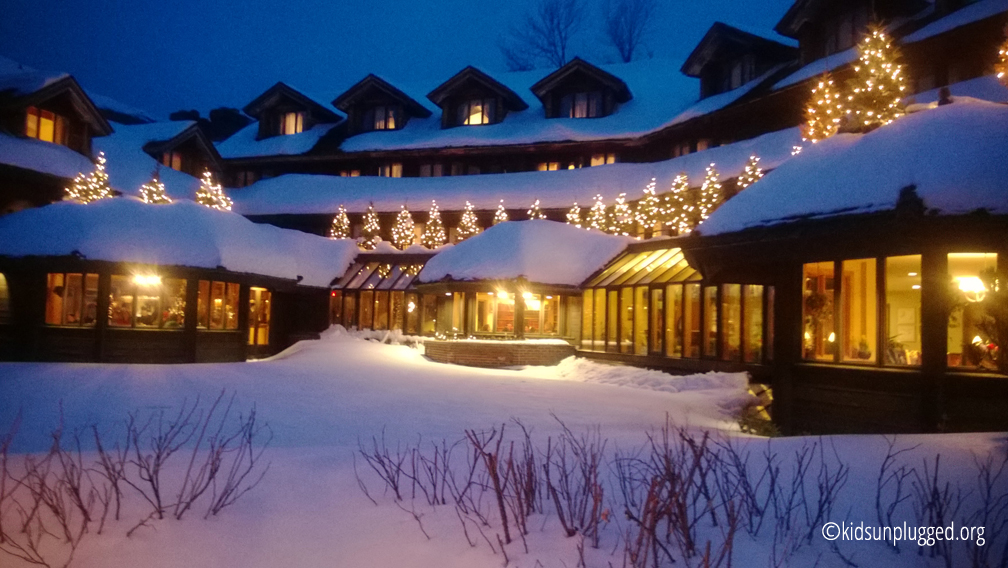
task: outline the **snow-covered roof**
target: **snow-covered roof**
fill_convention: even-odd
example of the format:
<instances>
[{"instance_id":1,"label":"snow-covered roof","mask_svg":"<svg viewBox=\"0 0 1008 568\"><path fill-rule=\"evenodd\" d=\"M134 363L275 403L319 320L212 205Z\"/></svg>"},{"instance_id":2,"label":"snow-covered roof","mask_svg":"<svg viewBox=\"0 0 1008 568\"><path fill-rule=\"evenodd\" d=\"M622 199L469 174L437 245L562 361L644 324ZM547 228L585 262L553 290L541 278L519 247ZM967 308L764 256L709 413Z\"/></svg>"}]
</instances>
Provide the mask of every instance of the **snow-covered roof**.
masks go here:
<instances>
[{"instance_id":1,"label":"snow-covered roof","mask_svg":"<svg viewBox=\"0 0 1008 568\"><path fill-rule=\"evenodd\" d=\"M1000 13L1008 12L1008 6L1004 0L980 0L933 22L914 32L902 38L902 43L907 44L914 43L949 31L968 24L988 18Z\"/></svg>"},{"instance_id":2,"label":"snow-covered roof","mask_svg":"<svg viewBox=\"0 0 1008 568\"><path fill-rule=\"evenodd\" d=\"M748 26L749 25L741 25L735 22L727 22L726 25L751 35L787 46L795 48L799 47L798 40L784 36L778 33L774 30Z\"/></svg>"},{"instance_id":3,"label":"snow-covered roof","mask_svg":"<svg viewBox=\"0 0 1008 568\"><path fill-rule=\"evenodd\" d=\"M569 208L575 200L584 207L590 207L596 194L601 194L609 205L621 193L626 192L629 199L637 199L652 178L656 179L659 192L668 191L676 175L685 172L695 185L699 185L709 164L714 162L722 178L735 177L741 173L749 157L754 154L761 158L760 166L767 170L790 158L791 149L801 141L798 127L660 162L616 164L571 170L422 178L346 177L324 175L290 174L263 180L231 193L236 211L248 215L332 213L342 204L352 212L363 212L371 201L379 212L396 212L404 202L414 211L426 209L434 198L443 210L461 210L468 200L478 209L493 210L503 198L506 208L527 208L538 198L543 208Z\"/></svg>"},{"instance_id":4,"label":"snow-covered roof","mask_svg":"<svg viewBox=\"0 0 1008 568\"><path fill-rule=\"evenodd\" d=\"M958 214L981 210L1002 214L1008 212L1008 106L961 97L953 104L915 113L865 135L841 134L805 148L799 156L788 161L715 211L697 230L704 235L728 233L752 227L801 219L890 210L894 208L902 189L912 186L930 211L945 214Z\"/></svg>"},{"instance_id":5,"label":"snow-covered roof","mask_svg":"<svg viewBox=\"0 0 1008 568\"><path fill-rule=\"evenodd\" d=\"M15 97L31 94L47 86L70 76L66 73L51 73L43 72L4 57L0 57L0 92Z\"/></svg>"},{"instance_id":6,"label":"snow-covered roof","mask_svg":"<svg viewBox=\"0 0 1008 568\"><path fill-rule=\"evenodd\" d=\"M419 282L436 282L447 278L456 281L495 280L512 280L522 277L531 283L577 286L622 251L632 240L628 237L620 237L578 228L567 224L544 220L506 222L494 226L479 234L437 254L428 261L418 277Z\"/></svg>"},{"instance_id":7,"label":"snow-covered roof","mask_svg":"<svg viewBox=\"0 0 1008 568\"><path fill-rule=\"evenodd\" d=\"M154 172L158 167L158 161L146 153L142 148L148 143L170 140L194 125L194 121L171 121L137 125L117 125L113 134L92 140L94 153L104 151L107 160L106 168L111 186L124 194L137 195L141 185L150 181ZM160 167L159 178L165 186L167 194L175 199L185 198L192 199L200 184L199 180L185 173L166 167Z\"/></svg>"},{"instance_id":8,"label":"snow-covered roof","mask_svg":"<svg viewBox=\"0 0 1008 568\"><path fill-rule=\"evenodd\" d=\"M87 172L92 170L94 165L87 157L65 146L29 138L16 137L0 132L0 164L7 165L70 179L74 178L78 172Z\"/></svg>"},{"instance_id":9,"label":"snow-covered roof","mask_svg":"<svg viewBox=\"0 0 1008 568\"><path fill-rule=\"evenodd\" d=\"M88 96L100 110L107 111L134 119L137 122L151 123L156 122L155 118L145 111L128 105L110 97L98 94L91 91L87 91ZM117 122L114 117L109 119L116 123Z\"/></svg>"},{"instance_id":10,"label":"snow-covered roof","mask_svg":"<svg viewBox=\"0 0 1008 568\"><path fill-rule=\"evenodd\" d=\"M218 152L225 158L241 158L282 155L297 155L306 153L314 147L322 137L339 124L333 123L319 124L308 130L297 134L272 136L258 141L259 123L253 122L222 142L216 144Z\"/></svg>"},{"instance_id":11,"label":"snow-covered roof","mask_svg":"<svg viewBox=\"0 0 1008 568\"><path fill-rule=\"evenodd\" d=\"M999 82L996 75L986 75L947 86L954 97L969 97L994 102L1008 102L1008 88ZM933 103L939 100L940 87L907 97L906 102L912 101L919 104L926 104Z\"/></svg>"},{"instance_id":12,"label":"snow-covered roof","mask_svg":"<svg viewBox=\"0 0 1008 568\"><path fill-rule=\"evenodd\" d=\"M235 213L216 211L189 201L180 201L165 205L149 205L132 198L112 198L84 205L74 202L61 202L0 217L0 255L9 257L82 255L85 259L211 269L221 267L230 271L297 280L303 285L325 287L336 277L345 272L359 250L352 240L332 240L292 230L254 223Z\"/></svg>"}]
</instances>

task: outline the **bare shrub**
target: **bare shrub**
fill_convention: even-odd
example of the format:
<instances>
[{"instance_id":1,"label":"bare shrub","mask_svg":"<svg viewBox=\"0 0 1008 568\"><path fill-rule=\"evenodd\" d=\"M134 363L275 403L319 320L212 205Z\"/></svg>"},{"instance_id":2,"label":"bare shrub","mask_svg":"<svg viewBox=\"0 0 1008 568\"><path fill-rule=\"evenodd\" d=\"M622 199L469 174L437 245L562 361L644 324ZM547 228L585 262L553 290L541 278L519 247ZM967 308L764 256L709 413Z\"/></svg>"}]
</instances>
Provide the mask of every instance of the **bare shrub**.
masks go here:
<instances>
[{"instance_id":1,"label":"bare shrub","mask_svg":"<svg viewBox=\"0 0 1008 568\"><path fill-rule=\"evenodd\" d=\"M580 532L590 539L593 547L598 548L599 540L599 525L606 514L603 504L604 491L600 476L607 440L603 439L598 427L590 428L580 436L575 435L562 420L553 415L563 430L554 448L552 438L548 439L543 468L546 488L552 498L560 523L567 537L571 537Z\"/></svg>"},{"instance_id":2,"label":"bare shrub","mask_svg":"<svg viewBox=\"0 0 1008 568\"><path fill-rule=\"evenodd\" d=\"M173 419L166 419L164 410L158 410L145 421L142 425L138 425L138 413L130 413L126 425L134 455L130 462L136 469L138 479L134 481L128 476L124 479L128 485L134 488L153 508L153 516L162 520L168 505L163 501L162 480L161 475L168 460L192 438L196 430L193 418L198 408L199 398L190 408L185 401L180 406L178 413Z\"/></svg>"},{"instance_id":3,"label":"bare shrub","mask_svg":"<svg viewBox=\"0 0 1008 568\"><path fill-rule=\"evenodd\" d=\"M262 481L269 469L270 463L262 464L262 458L272 439L273 433L268 424L258 424L256 409L253 405L247 415L239 416L239 427L233 436L218 441L211 452L219 462L216 475L210 476L211 498L209 507L204 517L215 516L253 489Z\"/></svg>"},{"instance_id":4,"label":"bare shrub","mask_svg":"<svg viewBox=\"0 0 1008 568\"><path fill-rule=\"evenodd\" d=\"M385 441L385 428L383 428L380 438L372 435L372 443L370 448L364 446L363 442L358 441L358 451L372 470L384 481L387 490L391 490L394 494L397 501L401 501L403 497L400 489L404 463L411 453L410 448L404 449L397 444L394 454Z\"/></svg>"}]
</instances>

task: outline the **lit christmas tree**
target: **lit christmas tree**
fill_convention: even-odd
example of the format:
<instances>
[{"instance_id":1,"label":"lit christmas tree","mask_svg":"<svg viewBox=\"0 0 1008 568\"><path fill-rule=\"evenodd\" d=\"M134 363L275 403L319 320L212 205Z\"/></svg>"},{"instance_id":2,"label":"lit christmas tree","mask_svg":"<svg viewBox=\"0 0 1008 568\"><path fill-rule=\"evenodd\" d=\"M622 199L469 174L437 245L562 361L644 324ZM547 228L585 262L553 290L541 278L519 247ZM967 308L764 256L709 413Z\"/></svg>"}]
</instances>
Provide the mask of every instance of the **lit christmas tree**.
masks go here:
<instances>
[{"instance_id":1,"label":"lit christmas tree","mask_svg":"<svg viewBox=\"0 0 1008 568\"><path fill-rule=\"evenodd\" d=\"M638 203L634 218L640 228L645 231L654 229L661 222L662 212L661 202L655 194L656 184L656 180L653 178L643 191L643 196Z\"/></svg>"},{"instance_id":2,"label":"lit christmas tree","mask_svg":"<svg viewBox=\"0 0 1008 568\"><path fill-rule=\"evenodd\" d=\"M415 226L413 219L405 204L403 204L397 216L395 225L392 229L392 237L393 245L398 249L403 250L413 244L415 236L414 230Z\"/></svg>"},{"instance_id":3,"label":"lit christmas tree","mask_svg":"<svg viewBox=\"0 0 1008 568\"><path fill-rule=\"evenodd\" d=\"M361 235L359 242L360 247L366 250L374 250L381 241L380 232L380 221L373 207L373 203L369 203L367 210L364 217L364 222Z\"/></svg>"},{"instance_id":4,"label":"lit christmas tree","mask_svg":"<svg viewBox=\"0 0 1008 568\"><path fill-rule=\"evenodd\" d=\"M811 97L806 108L806 121L802 128L803 141L809 141L815 143L836 133L846 112L842 95L835 86L832 78L829 73L825 73L812 91Z\"/></svg>"},{"instance_id":5,"label":"lit christmas tree","mask_svg":"<svg viewBox=\"0 0 1008 568\"><path fill-rule=\"evenodd\" d=\"M482 232L478 223L478 219L474 211L473 205L467 200L465 207L457 232L457 238L459 242L463 241Z\"/></svg>"},{"instance_id":6,"label":"lit christmas tree","mask_svg":"<svg viewBox=\"0 0 1008 568\"><path fill-rule=\"evenodd\" d=\"M529 220L542 219L546 219L546 217L543 213L540 207L540 200L536 199L535 201L527 212Z\"/></svg>"},{"instance_id":7,"label":"lit christmas tree","mask_svg":"<svg viewBox=\"0 0 1008 568\"><path fill-rule=\"evenodd\" d=\"M621 193L617 198L613 208L610 213L609 226L609 230L610 234L628 236L632 230L634 220L629 206L626 202L626 193Z\"/></svg>"},{"instance_id":8,"label":"lit christmas tree","mask_svg":"<svg viewBox=\"0 0 1008 568\"><path fill-rule=\"evenodd\" d=\"M155 170L150 181L141 186L139 192L144 202L152 204L164 204L172 202L171 198L166 195L164 184L159 179L159 171Z\"/></svg>"},{"instance_id":9,"label":"lit christmas tree","mask_svg":"<svg viewBox=\"0 0 1008 568\"><path fill-rule=\"evenodd\" d=\"M595 202L589 211L586 221L587 228L605 232L608 228L606 208L603 202L602 194L598 194L595 198Z\"/></svg>"},{"instance_id":10,"label":"lit christmas tree","mask_svg":"<svg viewBox=\"0 0 1008 568\"><path fill-rule=\"evenodd\" d=\"M689 187L688 176L684 173L680 173L673 181L671 190L665 197L663 216L666 227L677 235L683 235L689 233L691 229L691 220L693 216L694 206L687 202L686 198Z\"/></svg>"},{"instance_id":11,"label":"lit christmas tree","mask_svg":"<svg viewBox=\"0 0 1008 568\"><path fill-rule=\"evenodd\" d=\"M436 201L432 201L432 205L429 214L429 219L425 227L421 240L422 245L430 249L434 249L444 244L447 239L443 222Z\"/></svg>"},{"instance_id":12,"label":"lit christmas tree","mask_svg":"<svg viewBox=\"0 0 1008 568\"><path fill-rule=\"evenodd\" d=\"M108 182L108 175L105 169L106 159L103 152L99 152L94 170L89 174L78 173L70 187L65 188L66 199L73 200L86 204L101 199L110 198L114 196Z\"/></svg>"},{"instance_id":13,"label":"lit christmas tree","mask_svg":"<svg viewBox=\"0 0 1008 568\"><path fill-rule=\"evenodd\" d=\"M901 65L894 62L899 58L898 52L881 28L873 27L863 41L858 44L859 60L854 66L855 76L848 83L847 111L851 130L866 131L891 122L905 113L901 102L906 88Z\"/></svg>"},{"instance_id":14,"label":"lit christmas tree","mask_svg":"<svg viewBox=\"0 0 1008 568\"><path fill-rule=\"evenodd\" d=\"M707 167L705 178L700 190L699 213L700 218L698 224L700 224L708 218L710 213L716 208L720 199L720 193L721 185L718 180L719 175L713 162Z\"/></svg>"},{"instance_id":15,"label":"lit christmas tree","mask_svg":"<svg viewBox=\"0 0 1008 568\"><path fill-rule=\"evenodd\" d=\"M567 224L574 225L578 228L582 227L581 226L581 209L575 201L572 207L566 215L566 220Z\"/></svg>"},{"instance_id":16,"label":"lit christmas tree","mask_svg":"<svg viewBox=\"0 0 1008 568\"><path fill-rule=\"evenodd\" d=\"M995 71L1000 82L1008 88L1008 39L1001 45L999 51L999 60L995 66Z\"/></svg>"},{"instance_id":17,"label":"lit christmas tree","mask_svg":"<svg viewBox=\"0 0 1008 568\"><path fill-rule=\"evenodd\" d=\"M330 239L345 239L350 237L350 222L345 207L341 204L336 215L333 219L330 231Z\"/></svg>"},{"instance_id":18,"label":"lit christmas tree","mask_svg":"<svg viewBox=\"0 0 1008 568\"><path fill-rule=\"evenodd\" d=\"M232 206L232 200L224 193L221 185L214 183L212 174L209 170L205 170L201 181L201 185L196 194L196 202L213 209L230 211Z\"/></svg>"},{"instance_id":19,"label":"lit christmas tree","mask_svg":"<svg viewBox=\"0 0 1008 568\"><path fill-rule=\"evenodd\" d=\"M499 204L494 216L492 223L496 225L500 223L508 221L508 215L504 207L502 198Z\"/></svg>"},{"instance_id":20,"label":"lit christmas tree","mask_svg":"<svg viewBox=\"0 0 1008 568\"><path fill-rule=\"evenodd\" d=\"M739 176L737 184L739 191L743 190L755 183L762 178L764 174L758 164L761 159L755 155L751 155L744 169L743 173Z\"/></svg>"}]
</instances>

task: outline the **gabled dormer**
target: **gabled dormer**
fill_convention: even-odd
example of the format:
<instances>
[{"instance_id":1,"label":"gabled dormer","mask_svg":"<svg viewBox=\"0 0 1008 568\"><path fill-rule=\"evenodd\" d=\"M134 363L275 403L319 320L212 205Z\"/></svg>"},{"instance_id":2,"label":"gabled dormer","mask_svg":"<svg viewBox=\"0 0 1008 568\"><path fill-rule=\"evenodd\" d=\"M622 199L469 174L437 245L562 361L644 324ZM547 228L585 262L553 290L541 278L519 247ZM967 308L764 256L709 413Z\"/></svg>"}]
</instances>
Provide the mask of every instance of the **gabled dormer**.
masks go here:
<instances>
[{"instance_id":1,"label":"gabled dormer","mask_svg":"<svg viewBox=\"0 0 1008 568\"><path fill-rule=\"evenodd\" d=\"M335 123L340 121L339 115L318 102L283 83L279 82L244 107L243 112L257 120L259 124L257 140L283 135L293 135L309 130L318 124Z\"/></svg>"},{"instance_id":2,"label":"gabled dormer","mask_svg":"<svg viewBox=\"0 0 1008 568\"><path fill-rule=\"evenodd\" d=\"M764 74L775 66L796 60L798 56L797 45L792 39L767 37L716 21L686 60L681 70L685 75L700 79L700 97L704 98L735 89Z\"/></svg>"},{"instance_id":3,"label":"gabled dormer","mask_svg":"<svg viewBox=\"0 0 1008 568\"><path fill-rule=\"evenodd\" d=\"M528 104L514 91L475 67L469 66L429 93L426 97L442 109L442 128L493 124L501 122L508 112L527 110Z\"/></svg>"},{"instance_id":4,"label":"gabled dormer","mask_svg":"<svg viewBox=\"0 0 1008 568\"><path fill-rule=\"evenodd\" d=\"M51 77L32 71L0 76L0 123L5 130L17 135L65 146L85 155L90 156L92 137L109 135L114 130L78 83L69 75Z\"/></svg>"},{"instance_id":5,"label":"gabled dormer","mask_svg":"<svg viewBox=\"0 0 1008 568\"><path fill-rule=\"evenodd\" d=\"M530 89L542 103L546 118L597 118L607 116L613 113L618 105L630 100L632 95L625 82L613 75L579 58L574 59L556 71L546 76L534 85Z\"/></svg>"},{"instance_id":6,"label":"gabled dormer","mask_svg":"<svg viewBox=\"0 0 1008 568\"><path fill-rule=\"evenodd\" d=\"M909 17L929 6L929 0L797 0L774 28L777 33L798 40L803 64L852 48L865 35L869 24L873 22L891 22L901 17Z\"/></svg>"},{"instance_id":7,"label":"gabled dormer","mask_svg":"<svg viewBox=\"0 0 1008 568\"><path fill-rule=\"evenodd\" d=\"M337 97L331 104L347 115L348 133L353 134L364 132L402 129L411 118L426 118L431 116L431 111L399 89L374 74L370 74L362 80Z\"/></svg>"},{"instance_id":8,"label":"gabled dormer","mask_svg":"<svg viewBox=\"0 0 1008 568\"><path fill-rule=\"evenodd\" d=\"M197 177L201 176L206 169L219 174L222 170L222 159L215 146L196 122L182 122L180 123L159 123L135 126L131 128L150 130L149 141L142 147L144 151L164 166ZM177 125L173 130L170 125Z\"/></svg>"}]
</instances>

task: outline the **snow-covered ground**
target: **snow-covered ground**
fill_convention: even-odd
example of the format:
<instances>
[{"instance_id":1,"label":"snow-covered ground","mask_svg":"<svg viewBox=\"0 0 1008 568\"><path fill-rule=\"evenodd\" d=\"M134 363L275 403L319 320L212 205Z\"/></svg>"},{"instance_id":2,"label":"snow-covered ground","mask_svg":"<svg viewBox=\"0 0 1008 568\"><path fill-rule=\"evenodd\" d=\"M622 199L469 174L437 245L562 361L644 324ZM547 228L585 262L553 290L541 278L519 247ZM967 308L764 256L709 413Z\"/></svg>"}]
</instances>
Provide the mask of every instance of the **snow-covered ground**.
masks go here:
<instances>
[{"instance_id":1,"label":"snow-covered ground","mask_svg":"<svg viewBox=\"0 0 1008 568\"><path fill-rule=\"evenodd\" d=\"M128 412L164 409L170 414L199 395L205 403L224 389L237 392L236 410L256 406L259 420L268 422L275 436L266 454L271 465L261 484L222 514L203 520L205 507L181 520L153 521L127 538L125 533L146 514L145 503L129 489L121 521L108 523L102 535L87 534L72 563L76 567L241 567L390 566L449 567L504 566L495 535L501 531L494 515L485 531L497 550L496 554L470 523L468 544L453 506L430 507L422 498L402 505L417 512L428 540L411 514L399 508L358 454L357 467L377 506L361 493L352 467L357 442L383 433L391 446L446 439L449 444L464 437L464 429L488 430L507 421L510 439L517 439L513 417L530 427L537 446L562 432L556 416L578 435L594 425L608 442L605 453L635 451L669 419L698 433L708 429L753 451L753 461L769 446L786 461L805 444L821 442L852 468L834 518L874 523L874 481L888 444L879 436L850 436L813 440L793 438L765 440L740 434L733 415L748 398L743 375L712 374L681 378L645 370L569 359L556 367L491 370L438 364L426 360L417 348L367 341L334 327L320 341L304 342L269 360L234 364L190 365L0 364L0 433L22 412L21 430L14 444L15 470L26 455L47 450L61 414L67 431L94 423L110 435L120 430ZM897 441L901 447L921 444L898 459L913 466L941 451L943 477L950 463L953 482L974 483L971 456L1004 455L1003 434L904 437ZM564 538L554 513L529 518L528 554L519 539L506 547L511 566L577 566L579 537ZM618 530L626 525L618 489L605 483L605 507L611 510L597 550L586 545L585 558L589 567L624 566ZM939 566L917 555L917 546L905 543L899 556L877 543L843 543L839 549L860 566ZM768 566L772 538L751 539L739 530L733 566ZM783 566L844 566L818 534ZM166 494L174 491L189 455L177 455L168 472ZM0 567L22 568L25 564L0 555ZM614 473L605 465L602 478L609 480ZM897 521L916 522L909 512Z\"/></svg>"}]
</instances>

